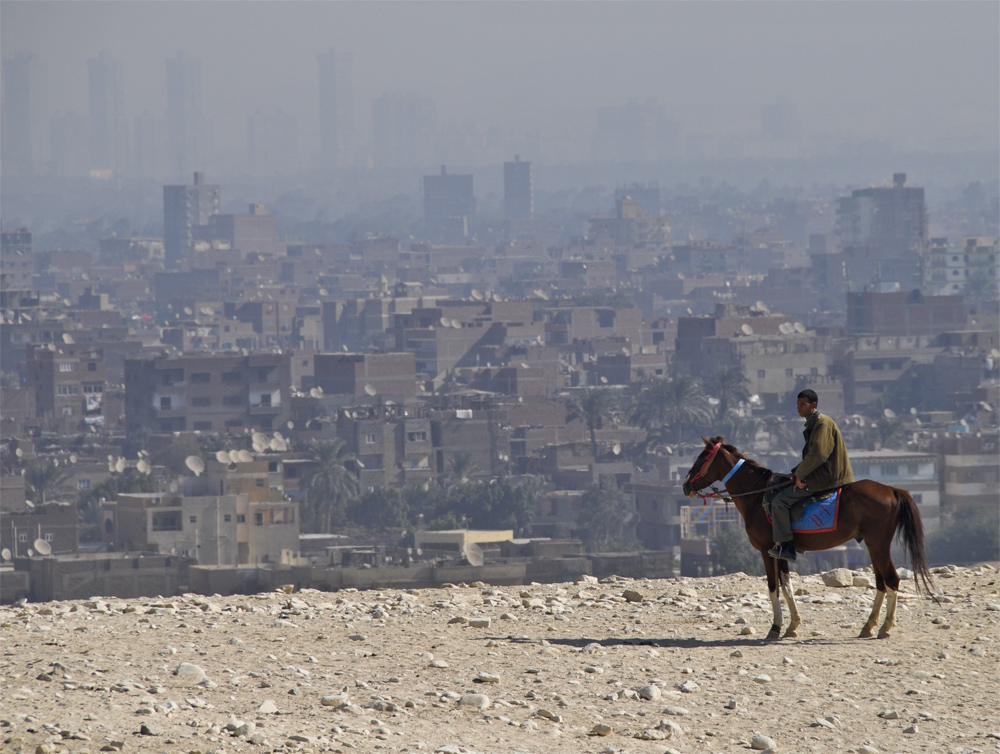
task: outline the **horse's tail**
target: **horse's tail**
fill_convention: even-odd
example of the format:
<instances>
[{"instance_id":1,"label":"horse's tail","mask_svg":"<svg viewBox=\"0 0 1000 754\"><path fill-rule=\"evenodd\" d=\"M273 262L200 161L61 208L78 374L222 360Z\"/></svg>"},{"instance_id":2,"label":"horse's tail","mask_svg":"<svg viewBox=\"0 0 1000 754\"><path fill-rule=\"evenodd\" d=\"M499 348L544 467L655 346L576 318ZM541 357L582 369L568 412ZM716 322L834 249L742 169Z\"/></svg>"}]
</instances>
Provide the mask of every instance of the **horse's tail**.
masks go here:
<instances>
[{"instance_id":1,"label":"horse's tail","mask_svg":"<svg viewBox=\"0 0 1000 754\"><path fill-rule=\"evenodd\" d=\"M893 488L896 501L897 517L897 537L902 541L913 567L915 583L929 595L933 595L933 583L924 552L924 535L921 517L917 506L910 494L904 490Z\"/></svg>"}]
</instances>

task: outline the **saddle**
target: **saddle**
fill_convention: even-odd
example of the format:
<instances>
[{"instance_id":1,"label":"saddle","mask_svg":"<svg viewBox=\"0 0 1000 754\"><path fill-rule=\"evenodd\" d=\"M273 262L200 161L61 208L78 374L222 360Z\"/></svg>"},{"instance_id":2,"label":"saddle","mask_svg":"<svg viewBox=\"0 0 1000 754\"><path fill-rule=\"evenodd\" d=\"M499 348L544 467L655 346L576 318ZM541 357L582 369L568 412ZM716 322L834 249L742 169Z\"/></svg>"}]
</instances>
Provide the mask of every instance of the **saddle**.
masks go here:
<instances>
[{"instance_id":1,"label":"saddle","mask_svg":"<svg viewBox=\"0 0 1000 754\"><path fill-rule=\"evenodd\" d=\"M835 529L839 510L839 498L842 487L816 492L794 504L790 509L790 517L793 531L818 533ZM793 475L774 473L769 480L763 499L763 504L768 520L771 521L771 505L778 492L792 482Z\"/></svg>"}]
</instances>

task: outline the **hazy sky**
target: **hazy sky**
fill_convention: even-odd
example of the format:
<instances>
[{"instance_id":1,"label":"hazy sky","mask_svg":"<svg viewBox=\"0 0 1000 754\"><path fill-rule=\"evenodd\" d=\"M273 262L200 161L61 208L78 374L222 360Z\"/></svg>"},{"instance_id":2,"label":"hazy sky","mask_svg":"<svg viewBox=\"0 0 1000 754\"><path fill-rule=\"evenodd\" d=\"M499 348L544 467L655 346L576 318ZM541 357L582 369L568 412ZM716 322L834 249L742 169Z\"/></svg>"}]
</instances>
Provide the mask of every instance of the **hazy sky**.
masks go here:
<instances>
[{"instance_id":1,"label":"hazy sky","mask_svg":"<svg viewBox=\"0 0 1000 754\"><path fill-rule=\"evenodd\" d=\"M165 59L181 50L202 60L205 114L215 122L216 139L245 139L246 115L258 108L296 114L304 148L313 148L318 138L317 53L333 46L354 56L354 106L361 135L370 129L371 99L385 91L413 91L436 100L439 122L479 123L524 131L552 127L590 129L596 106L623 104L630 98L659 100L684 129L720 133L760 130L760 106L782 95L796 102L807 131L892 138L895 145L922 145L936 138L966 139L991 148L997 145L1000 107L1000 5L996 2L340 2L58 2L3 0L0 4L0 46L5 57L22 50L38 54L47 68L50 110L87 113L86 59L105 49L123 61L127 116L147 110L161 116L165 107Z\"/></svg>"}]
</instances>

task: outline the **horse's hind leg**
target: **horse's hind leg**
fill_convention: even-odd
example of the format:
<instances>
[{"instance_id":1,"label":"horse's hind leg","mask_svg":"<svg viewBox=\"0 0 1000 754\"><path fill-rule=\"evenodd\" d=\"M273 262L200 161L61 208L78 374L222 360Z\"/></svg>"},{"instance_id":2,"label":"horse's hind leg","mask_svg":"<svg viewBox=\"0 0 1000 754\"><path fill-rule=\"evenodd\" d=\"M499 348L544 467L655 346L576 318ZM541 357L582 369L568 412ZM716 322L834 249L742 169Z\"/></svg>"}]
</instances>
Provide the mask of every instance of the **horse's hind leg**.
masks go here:
<instances>
[{"instance_id":1,"label":"horse's hind leg","mask_svg":"<svg viewBox=\"0 0 1000 754\"><path fill-rule=\"evenodd\" d=\"M871 638L875 627L878 623L879 616L885 595L885 583L880 570L876 567L872 567L875 573L877 589L873 604L872 610L858 637L861 638Z\"/></svg>"},{"instance_id":2,"label":"horse's hind leg","mask_svg":"<svg viewBox=\"0 0 1000 754\"><path fill-rule=\"evenodd\" d=\"M780 638L781 633L782 616L778 588L778 569L777 560L764 553L761 554L764 560L769 594L771 600L773 615L773 623L766 637L767 641Z\"/></svg>"},{"instance_id":3,"label":"horse's hind leg","mask_svg":"<svg viewBox=\"0 0 1000 754\"><path fill-rule=\"evenodd\" d=\"M778 563L778 574L780 586L790 613L790 622L788 628L784 634L784 638L793 638L797 637L797 628L801 625L801 621L790 585L790 578L788 562L781 559Z\"/></svg>"},{"instance_id":4,"label":"horse's hind leg","mask_svg":"<svg viewBox=\"0 0 1000 754\"><path fill-rule=\"evenodd\" d=\"M890 549L891 540L874 547L869 546L869 550L877 577L877 585L881 587L884 582L886 611L885 619L878 632L877 637L881 639L890 637L891 629L895 627L895 613L899 583L899 576L892 561ZM880 607L878 597L876 597L876 605Z\"/></svg>"}]
</instances>

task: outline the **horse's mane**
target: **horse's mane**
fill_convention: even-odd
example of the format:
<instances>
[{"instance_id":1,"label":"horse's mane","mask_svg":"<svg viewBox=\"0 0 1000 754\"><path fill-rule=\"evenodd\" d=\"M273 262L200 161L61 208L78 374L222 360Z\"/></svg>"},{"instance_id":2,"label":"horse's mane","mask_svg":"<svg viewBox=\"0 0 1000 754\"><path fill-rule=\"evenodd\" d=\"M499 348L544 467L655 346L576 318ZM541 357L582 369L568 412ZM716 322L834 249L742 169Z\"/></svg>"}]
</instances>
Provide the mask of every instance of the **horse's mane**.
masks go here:
<instances>
[{"instance_id":1,"label":"horse's mane","mask_svg":"<svg viewBox=\"0 0 1000 754\"><path fill-rule=\"evenodd\" d=\"M734 445L726 443L724 436L716 436L709 439L709 443L713 444L720 443L722 447L732 454L736 455L744 460L747 465L767 470L760 465L757 461L745 455Z\"/></svg>"}]
</instances>

